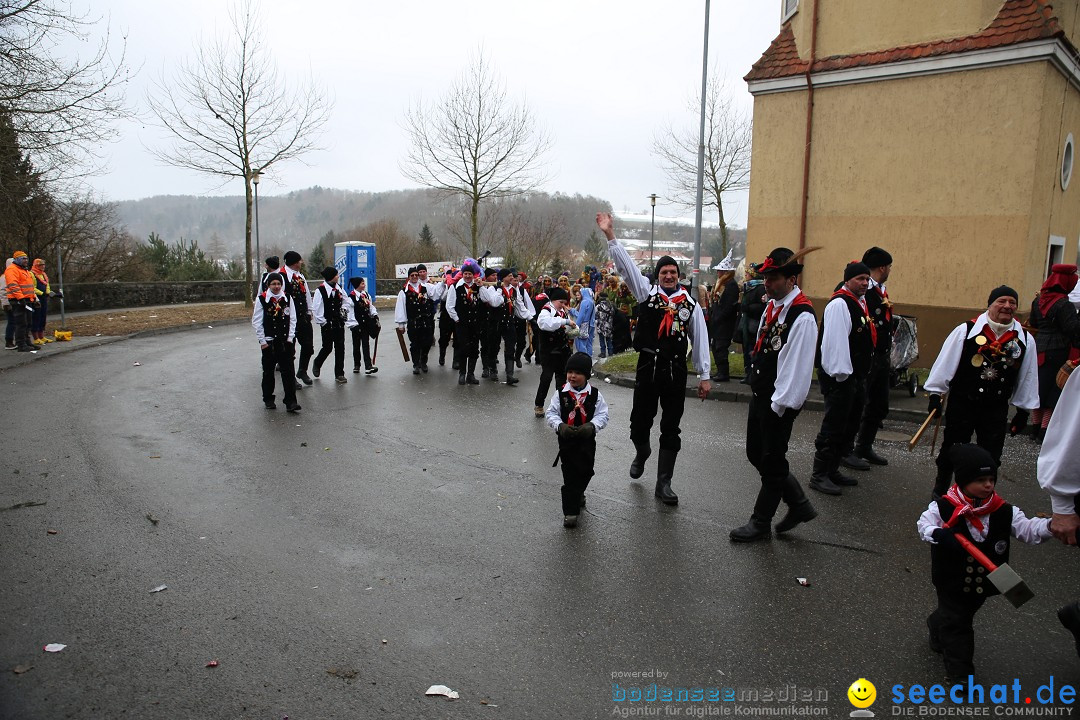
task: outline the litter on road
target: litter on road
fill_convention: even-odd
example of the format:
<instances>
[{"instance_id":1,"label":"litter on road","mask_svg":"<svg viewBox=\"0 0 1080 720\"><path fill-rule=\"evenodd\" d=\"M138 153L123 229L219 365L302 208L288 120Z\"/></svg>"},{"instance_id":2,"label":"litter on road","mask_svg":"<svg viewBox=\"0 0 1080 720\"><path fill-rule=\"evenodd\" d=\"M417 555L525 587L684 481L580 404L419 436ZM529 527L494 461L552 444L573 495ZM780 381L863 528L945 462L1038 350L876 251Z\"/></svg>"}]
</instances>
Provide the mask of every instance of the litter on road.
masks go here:
<instances>
[{"instance_id":1,"label":"litter on road","mask_svg":"<svg viewBox=\"0 0 1080 720\"><path fill-rule=\"evenodd\" d=\"M44 646L43 651L53 653L59 652L63 650L67 647L65 644L55 643L51 643Z\"/></svg>"},{"instance_id":2,"label":"litter on road","mask_svg":"<svg viewBox=\"0 0 1080 720\"><path fill-rule=\"evenodd\" d=\"M431 685L424 694L427 696L444 696L451 699L458 699L459 695L457 691L453 691L448 687L444 685Z\"/></svg>"},{"instance_id":3,"label":"litter on road","mask_svg":"<svg viewBox=\"0 0 1080 720\"><path fill-rule=\"evenodd\" d=\"M796 578L798 582L801 586L810 586L810 582L807 578L799 577L797 578Z\"/></svg>"},{"instance_id":4,"label":"litter on road","mask_svg":"<svg viewBox=\"0 0 1080 720\"><path fill-rule=\"evenodd\" d=\"M218 667L219 664L217 660L212 660L207 663L206 663L205 667L210 668L214 668Z\"/></svg>"},{"instance_id":5,"label":"litter on road","mask_svg":"<svg viewBox=\"0 0 1080 720\"><path fill-rule=\"evenodd\" d=\"M163 584L163 585L158 586L150 590L149 593L153 594L154 593L158 593L168 589L168 586Z\"/></svg>"}]
</instances>

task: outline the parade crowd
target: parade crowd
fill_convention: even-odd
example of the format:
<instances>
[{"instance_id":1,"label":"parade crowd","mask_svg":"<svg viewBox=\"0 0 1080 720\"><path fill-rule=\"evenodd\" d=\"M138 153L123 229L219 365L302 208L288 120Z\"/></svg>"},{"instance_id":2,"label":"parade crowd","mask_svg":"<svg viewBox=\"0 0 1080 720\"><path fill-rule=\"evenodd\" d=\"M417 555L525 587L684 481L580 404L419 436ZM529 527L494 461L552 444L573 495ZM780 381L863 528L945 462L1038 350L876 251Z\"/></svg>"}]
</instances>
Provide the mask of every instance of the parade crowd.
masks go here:
<instances>
[{"instance_id":1,"label":"parade crowd","mask_svg":"<svg viewBox=\"0 0 1080 720\"><path fill-rule=\"evenodd\" d=\"M834 497L859 484L849 470L864 472L889 463L873 446L888 411L893 333L897 322L886 286L893 264L891 253L875 246L837 272L838 283L820 315L797 284L805 256L816 249L775 248L762 262L739 268L729 256L716 266L717 282L693 296L681 283L678 262L664 255L646 276L616 238L611 214L598 213L597 224L606 237L614 271L588 266L575 282L567 274L531 278L513 268L483 268L472 258L434 278L422 264L412 268L396 299L394 322L401 350L416 375L426 374L438 324L438 363L457 370L457 385L478 385L482 379L516 385L523 360L541 367L533 413L557 433L563 481L562 506L565 527L576 527L593 473L597 433L609 423L604 395L589 382L596 339L601 359L632 347L638 352L629 433L634 450L628 476L640 479L653 452L652 429L659 412L655 497L666 505L679 504L673 486L690 364L696 375L698 397L706 398L713 382L730 382L729 353L733 341L742 344L746 383L751 391L746 430L746 456L759 475L760 487L747 523L730 531L730 540L745 544L789 532L818 515L786 457L792 430L816 377L825 402L808 487ZM919 537L931 546L931 574L939 605L927 619L931 649L942 654L948 684L962 688L974 672L974 616L987 598L999 593L990 576L992 568L1008 562L1011 537L1034 545L1052 537L1074 546L1080 521L1080 459L1068 449L1080 433L1080 388L1069 374L1080 356L1080 305L1076 265L1055 265L1034 301L1027 328L1016 319L1020 295L1007 285L989 289L986 311L957 327L947 337L924 385L929 397L927 422L945 420L928 507L916 523ZM332 352L335 382L345 384L345 336L352 334L353 373L374 374L380 322L362 278L351 278L349 290L341 289L335 268L321 270L323 283L312 293L301 271L302 256L290 250L282 262L269 257L252 320L262 352L264 404L275 410L275 374L280 374L286 411L299 412L296 389L318 377ZM994 492L1006 434L1022 433L1033 419L1032 440L1043 443L1038 468L1039 482L1052 496L1053 518L1028 517ZM1058 617L1080 642L1080 603L1062 607ZM314 325L320 327L321 349L314 354ZM785 515L773 523L782 503Z\"/></svg>"}]
</instances>

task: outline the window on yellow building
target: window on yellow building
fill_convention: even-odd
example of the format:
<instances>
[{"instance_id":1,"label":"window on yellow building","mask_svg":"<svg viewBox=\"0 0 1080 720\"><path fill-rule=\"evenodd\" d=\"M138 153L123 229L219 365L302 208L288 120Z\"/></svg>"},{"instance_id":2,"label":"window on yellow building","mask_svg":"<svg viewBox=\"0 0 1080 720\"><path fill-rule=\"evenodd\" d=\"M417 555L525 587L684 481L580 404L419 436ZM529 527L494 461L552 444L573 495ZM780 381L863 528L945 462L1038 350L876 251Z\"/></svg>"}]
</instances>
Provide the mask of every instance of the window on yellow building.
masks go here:
<instances>
[{"instance_id":1,"label":"window on yellow building","mask_svg":"<svg viewBox=\"0 0 1080 720\"><path fill-rule=\"evenodd\" d=\"M1048 277L1052 266L1063 262L1064 252L1065 238L1061 236L1051 235L1049 239L1049 243L1047 257L1047 261L1043 277Z\"/></svg>"},{"instance_id":2,"label":"window on yellow building","mask_svg":"<svg viewBox=\"0 0 1080 720\"><path fill-rule=\"evenodd\" d=\"M1067 189L1070 181L1074 162L1074 147L1073 136L1070 132L1066 139L1063 151L1061 171L1061 186L1063 190Z\"/></svg>"},{"instance_id":3,"label":"window on yellow building","mask_svg":"<svg viewBox=\"0 0 1080 720\"><path fill-rule=\"evenodd\" d=\"M782 0L782 16L781 23L785 22L798 11L799 0Z\"/></svg>"}]
</instances>

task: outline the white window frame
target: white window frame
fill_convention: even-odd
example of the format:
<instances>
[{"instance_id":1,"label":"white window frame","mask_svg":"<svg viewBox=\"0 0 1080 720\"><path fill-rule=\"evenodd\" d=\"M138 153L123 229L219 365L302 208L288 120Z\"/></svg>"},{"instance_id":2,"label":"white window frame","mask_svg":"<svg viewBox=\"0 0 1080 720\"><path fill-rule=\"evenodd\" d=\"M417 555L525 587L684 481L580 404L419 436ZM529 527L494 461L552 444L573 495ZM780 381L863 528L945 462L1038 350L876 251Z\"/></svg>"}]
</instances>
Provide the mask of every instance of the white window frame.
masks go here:
<instances>
[{"instance_id":1,"label":"white window frame","mask_svg":"<svg viewBox=\"0 0 1080 720\"><path fill-rule=\"evenodd\" d=\"M1064 262L1064 249L1066 238L1062 236L1050 235L1049 239L1044 267L1043 279L1049 276L1050 270L1052 266L1051 259L1054 247L1060 248L1061 253L1059 262Z\"/></svg>"},{"instance_id":2,"label":"white window frame","mask_svg":"<svg viewBox=\"0 0 1080 720\"><path fill-rule=\"evenodd\" d=\"M799 0L781 0L781 24L787 22L793 15L797 13L799 5Z\"/></svg>"}]
</instances>

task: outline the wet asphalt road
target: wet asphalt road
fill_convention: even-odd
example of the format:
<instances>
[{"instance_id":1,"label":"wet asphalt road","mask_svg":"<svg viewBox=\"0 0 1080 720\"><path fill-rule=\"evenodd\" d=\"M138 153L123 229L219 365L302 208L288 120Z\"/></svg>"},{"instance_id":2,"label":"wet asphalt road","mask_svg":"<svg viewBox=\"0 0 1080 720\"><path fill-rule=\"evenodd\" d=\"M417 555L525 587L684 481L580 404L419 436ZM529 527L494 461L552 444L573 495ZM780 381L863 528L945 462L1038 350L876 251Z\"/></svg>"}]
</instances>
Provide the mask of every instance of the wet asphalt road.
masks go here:
<instances>
[{"instance_id":1,"label":"wet asphalt road","mask_svg":"<svg viewBox=\"0 0 1080 720\"><path fill-rule=\"evenodd\" d=\"M611 406L611 425L598 436L597 470L578 529L562 529L555 438L531 412L538 370L526 364L517 388L489 382L461 389L448 365L415 378L390 343L383 342L377 376L349 375L343 387L323 379L300 393L301 415L266 411L260 403L258 353L250 328L242 325L119 342L16 368L0 375L8 421L0 501L0 539L3 555L0 715L5 718L311 718L606 717L629 704L613 702L613 684L776 690L792 686L818 694L814 707L847 716L846 687L862 676L878 685L877 715L888 715L891 685L940 682L942 661L928 650L924 619L933 606L928 551L915 535L915 521L926 504L933 469L925 450L909 455L900 444L882 444L891 466L858 475L861 485L838 498L811 495L821 515L786 538L746 546L729 543L728 530L746 521L758 483L742 453L745 404L687 401L675 487L683 502L676 510L652 498L655 454L641 483L628 480L630 390L600 383ZM1076 594L1075 555L1055 542L1038 548L1014 543L1013 564L1038 595L1019 611L996 598L978 615L976 664L984 682L1080 683L1076 653L1053 612ZM1000 492L1032 514L1050 509L1034 480L1034 445L1010 438ZM807 480L819 413L804 413L797 422L791 453L796 474ZM431 684L445 684L462 695L456 702L422 695ZM683 704L680 713L724 711L723 703ZM41 652L50 641L68 644L61 654Z\"/></svg>"}]
</instances>

